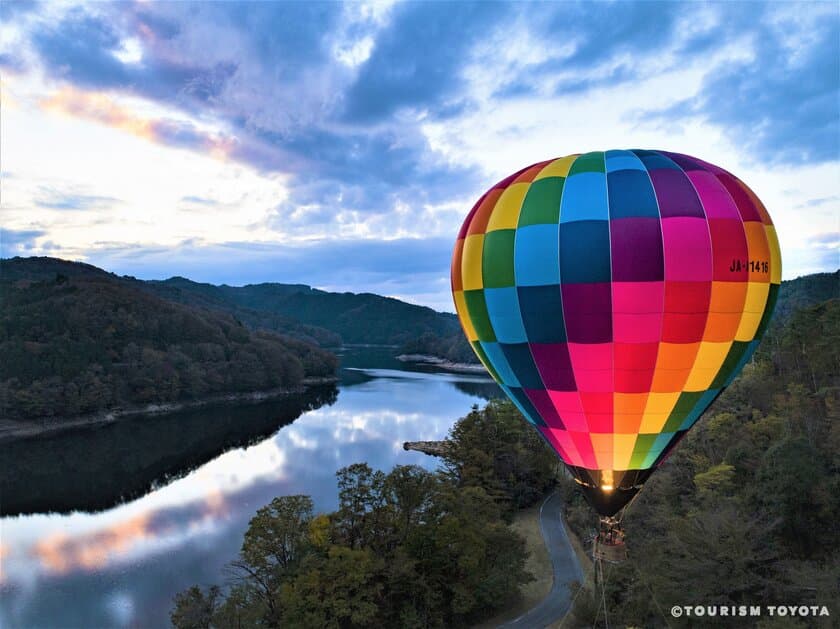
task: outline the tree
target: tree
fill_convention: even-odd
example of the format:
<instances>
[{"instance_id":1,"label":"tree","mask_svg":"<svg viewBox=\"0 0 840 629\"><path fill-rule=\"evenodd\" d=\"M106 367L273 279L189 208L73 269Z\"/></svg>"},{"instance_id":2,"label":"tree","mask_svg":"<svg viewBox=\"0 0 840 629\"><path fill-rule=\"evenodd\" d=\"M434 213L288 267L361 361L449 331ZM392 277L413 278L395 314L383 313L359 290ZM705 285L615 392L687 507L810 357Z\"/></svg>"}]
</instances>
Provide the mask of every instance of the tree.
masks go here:
<instances>
[{"instance_id":1,"label":"tree","mask_svg":"<svg viewBox=\"0 0 840 629\"><path fill-rule=\"evenodd\" d=\"M312 516L312 500L305 496L278 497L257 512L246 533L239 559L230 565L236 580L222 604L207 606L199 590L183 592L175 602L180 619L195 616L218 627L280 626L353 628L374 626L431 627L462 625L484 617L517 594L520 585L532 579L525 571L525 542L501 520L501 508L481 487L458 487L448 475L431 473L414 466L397 466L388 475L360 463L338 470L339 508L335 513Z\"/></svg>"},{"instance_id":2,"label":"tree","mask_svg":"<svg viewBox=\"0 0 840 629\"><path fill-rule=\"evenodd\" d=\"M830 494L824 489L827 479L818 454L805 438L799 437L778 442L766 452L761 465L756 475L755 502L780 516L775 528L787 546L797 551L800 556L807 556L822 546L821 530L830 529Z\"/></svg>"},{"instance_id":3,"label":"tree","mask_svg":"<svg viewBox=\"0 0 840 629\"><path fill-rule=\"evenodd\" d=\"M339 491L339 505L337 527L344 542L351 548L363 548L370 545L382 530L381 508L384 504L384 489L385 475L380 471L374 471L365 463L351 465L341 469L336 473Z\"/></svg>"},{"instance_id":4,"label":"tree","mask_svg":"<svg viewBox=\"0 0 840 629\"><path fill-rule=\"evenodd\" d=\"M284 610L283 625L288 627L338 629L347 629L377 626L376 620L379 611L382 586L378 579L384 563L367 549L361 550L332 545L325 556L311 555L294 578L283 586L282 599Z\"/></svg>"},{"instance_id":5,"label":"tree","mask_svg":"<svg viewBox=\"0 0 840 629\"><path fill-rule=\"evenodd\" d=\"M313 503L309 496L294 495L275 498L270 504L258 510L256 515L252 518L246 531L239 559L231 563L232 570L237 579L252 586L256 595L265 604L268 617L272 623L280 619L279 593L281 584L292 575L309 547L308 528L312 518Z\"/></svg>"},{"instance_id":6,"label":"tree","mask_svg":"<svg viewBox=\"0 0 840 629\"><path fill-rule=\"evenodd\" d=\"M752 361L648 482L624 517L632 575L613 570L606 596L611 617L631 626L653 626L663 622L659 610L649 606L652 596L661 608L686 603L686 592L706 604L754 604L796 599L804 604L829 604L840 595L837 576L840 557L832 540L833 523L840 517L840 433L838 418L840 387L840 299L790 312L783 322L774 324ZM599 601L585 592L576 600L574 615L579 624L594 624ZM692 625L716 627L718 618L692 619ZM574 516L576 501L567 509L569 523L583 530ZM744 620L745 626L770 626L754 620ZM783 626L806 626L795 618Z\"/></svg>"},{"instance_id":7,"label":"tree","mask_svg":"<svg viewBox=\"0 0 840 629\"><path fill-rule=\"evenodd\" d=\"M449 434L449 447L444 457L444 469L462 486L474 486L481 487L505 508L507 513L534 504L554 482L559 461L556 455L509 401L491 400L483 410L475 409L455 424Z\"/></svg>"},{"instance_id":8,"label":"tree","mask_svg":"<svg viewBox=\"0 0 840 629\"><path fill-rule=\"evenodd\" d=\"M175 607L170 614L171 623L178 629L210 629L220 593L218 586L211 586L206 593L196 586L192 587L175 595Z\"/></svg>"},{"instance_id":9,"label":"tree","mask_svg":"<svg viewBox=\"0 0 840 629\"><path fill-rule=\"evenodd\" d=\"M734 488L734 484L735 468L731 465L725 463L721 463L713 466L704 472L695 475L694 480L695 485L701 496L708 496L722 494L729 494Z\"/></svg>"},{"instance_id":10,"label":"tree","mask_svg":"<svg viewBox=\"0 0 840 629\"><path fill-rule=\"evenodd\" d=\"M14 419L56 417L59 422L80 413L89 413L116 407L192 399L209 394L298 387L305 376L332 376L337 363L335 356L308 343L264 331L250 332L229 314L197 308L154 296L147 284L113 276L92 268L84 273L63 273L57 282L55 272L47 279L16 283L0 273L3 307L0 319L0 378L3 397L3 417ZM0 268L22 275L36 273L39 264L61 269L66 263L56 260L3 260Z\"/></svg>"},{"instance_id":11,"label":"tree","mask_svg":"<svg viewBox=\"0 0 840 629\"><path fill-rule=\"evenodd\" d=\"M393 519L396 536L402 544L421 522L424 514L428 510L430 500L436 484L435 476L418 466L396 466L386 477L383 489L385 501L393 510Z\"/></svg>"},{"instance_id":12,"label":"tree","mask_svg":"<svg viewBox=\"0 0 840 629\"><path fill-rule=\"evenodd\" d=\"M440 610L446 625L460 625L502 605L518 592L519 585L532 580L524 568L525 557L524 540L511 531L501 519L501 507L480 487L457 488L448 483L440 483L428 516L428 525L418 529L409 542L410 553L417 559L417 569L431 587L441 593Z\"/></svg>"}]
</instances>

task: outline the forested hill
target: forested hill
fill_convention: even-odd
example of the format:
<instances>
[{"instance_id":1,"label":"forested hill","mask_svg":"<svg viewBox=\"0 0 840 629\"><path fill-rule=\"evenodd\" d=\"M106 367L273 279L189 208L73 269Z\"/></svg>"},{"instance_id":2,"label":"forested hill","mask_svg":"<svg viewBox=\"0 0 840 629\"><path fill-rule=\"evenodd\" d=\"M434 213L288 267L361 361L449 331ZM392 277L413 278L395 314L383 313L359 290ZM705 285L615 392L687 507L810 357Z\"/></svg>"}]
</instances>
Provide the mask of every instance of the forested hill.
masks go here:
<instances>
[{"instance_id":1,"label":"forested hill","mask_svg":"<svg viewBox=\"0 0 840 629\"><path fill-rule=\"evenodd\" d=\"M436 337L450 337L461 332L455 315L369 293L337 293L322 291L303 284L267 283L238 287L200 283L181 277L158 281L141 281L131 277L119 277L90 265L43 257L17 258L0 261L0 274L5 279L51 280L60 275L71 277L107 277L123 282L167 300L232 314L249 328L273 330L328 347L335 347L344 343L360 343L401 345L425 335Z\"/></svg>"},{"instance_id":2,"label":"forested hill","mask_svg":"<svg viewBox=\"0 0 840 629\"><path fill-rule=\"evenodd\" d=\"M122 277L87 264L46 257L17 258L0 260L0 276L4 281L25 280L37 281L52 280L60 276L71 278L107 278L124 283L167 300L231 314L250 329L264 329L290 336L325 347L335 347L341 345L342 339L338 334L326 329L306 324L274 312L252 310L238 305L225 295L222 287L198 283L182 278L174 278L164 281L142 281L129 276ZM309 288L294 284L290 289Z\"/></svg>"},{"instance_id":3,"label":"forested hill","mask_svg":"<svg viewBox=\"0 0 840 629\"><path fill-rule=\"evenodd\" d=\"M840 588L840 548L834 540L840 504L840 311L835 273L787 282L793 296L834 276L833 299L786 311L768 331L752 361L651 477L624 516L630 559L612 567L604 594L590 586L578 595L568 626L604 627L602 609L608 607L610 623L636 627L806 627L835 627ZM723 606L764 605L763 617L741 617L726 623L714 617L674 620L668 613L672 605L718 605ZM589 536L593 525L593 513L569 480L567 520L581 536ZM784 602L828 608L832 617L768 618L767 606ZM803 295L809 302L816 293Z\"/></svg>"},{"instance_id":4,"label":"forested hill","mask_svg":"<svg viewBox=\"0 0 840 629\"><path fill-rule=\"evenodd\" d=\"M183 277L174 277L167 280L136 281L138 287L162 298L184 304L230 313L248 327L254 329L264 329L286 334L326 347L339 347L343 342L342 336L333 330L303 322L286 315L280 311L248 307L240 303L236 298L237 287L223 286L195 282ZM310 287L303 285L278 285L278 290L285 290L290 294L297 291L310 291Z\"/></svg>"},{"instance_id":5,"label":"forested hill","mask_svg":"<svg viewBox=\"0 0 840 629\"><path fill-rule=\"evenodd\" d=\"M818 273L799 277L793 280L783 281L780 288L779 298L777 302L772 322L777 326L785 321L797 310L815 305L831 299L840 298L840 269L831 273Z\"/></svg>"},{"instance_id":6,"label":"forested hill","mask_svg":"<svg viewBox=\"0 0 840 629\"><path fill-rule=\"evenodd\" d=\"M136 281L125 280L91 266L41 258L0 261L0 356L0 418L12 420L51 417L62 418L119 407L197 399L220 394L298 387L306 376L330 376L338 364L332 354L306 342L265 331L251 331L230 314L192 307L165 300L141 289Z\"/></svg>"},{"instance_id":7,"label":"forested hill","mask_svg":"<svg viewBox=\"0 0 840 629\"><path fill-rule=\"evenodd\" d=\"M303 324L328 330L338 335L344 343L401 344L427 333L448 335L460 330L455 315L437 312L432 309L369 293L337 293L322 291L305 285L268 283L235 287L225 285L217 286L196 283L186 279L177 277L162 281L146 282L148 288L167 298L189 302L198 299L213 299L219 306L238 311L249 311L249 323L269 314L280 315Z\"/></svg>"}]
</instances>

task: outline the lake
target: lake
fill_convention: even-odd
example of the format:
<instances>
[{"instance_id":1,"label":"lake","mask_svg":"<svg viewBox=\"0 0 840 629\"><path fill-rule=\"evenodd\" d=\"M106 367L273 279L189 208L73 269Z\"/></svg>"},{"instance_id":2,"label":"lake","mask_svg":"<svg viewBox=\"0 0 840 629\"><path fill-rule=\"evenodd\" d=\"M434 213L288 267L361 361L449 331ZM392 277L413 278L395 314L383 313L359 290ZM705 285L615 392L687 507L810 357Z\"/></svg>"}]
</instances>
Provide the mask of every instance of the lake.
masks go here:
<instances>
[{"instance_id":1,"label":"lake","mask_svg":"<svg viewBox=\"0 0 840 629\"><path fill-rule=\"evenodd\" d=\"M357 462L367 462L372 468L387 470L397 464L416 464L433 470L437 459L402 449L403 441L443 439L456 419L500 390L485 376L447 373L407 366L391 358L394 348L363 347L343 350L339 386L314 388L304 395L257 404L217 406L143 418L0 446L0 502L4 516L0 522L0 627L167 627L174 594L192 585L225 584L224 566L236 556L250 517L276 495L309 494L320 512L337 508L336 469Z\"/></svg>"}]
</instances>

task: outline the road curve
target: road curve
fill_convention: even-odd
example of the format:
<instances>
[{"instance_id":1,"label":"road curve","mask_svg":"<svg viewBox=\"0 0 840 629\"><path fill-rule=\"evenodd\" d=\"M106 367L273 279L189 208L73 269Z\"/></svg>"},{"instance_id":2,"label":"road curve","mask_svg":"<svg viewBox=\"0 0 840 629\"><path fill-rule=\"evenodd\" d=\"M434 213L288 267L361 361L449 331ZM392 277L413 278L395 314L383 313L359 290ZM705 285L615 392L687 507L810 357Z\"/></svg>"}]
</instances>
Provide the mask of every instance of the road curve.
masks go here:
<instances>
[{"instance_id":1,"label":"road curve","mask_svg":"<svg viewBox=\"0 0 840 629\"><path fill-rule=\"evenodd\" d=\"M515 619L500 626L505 629L532 629L543 628L561 619L569 609L571 601L570 583L575 580L582 582L583 572L569 539L562 518L562 501L558 492L553 492L543 503L540 510L540 527L553 567L553 587L545 598L527 612Z\"/></svg>"}]
</instances>

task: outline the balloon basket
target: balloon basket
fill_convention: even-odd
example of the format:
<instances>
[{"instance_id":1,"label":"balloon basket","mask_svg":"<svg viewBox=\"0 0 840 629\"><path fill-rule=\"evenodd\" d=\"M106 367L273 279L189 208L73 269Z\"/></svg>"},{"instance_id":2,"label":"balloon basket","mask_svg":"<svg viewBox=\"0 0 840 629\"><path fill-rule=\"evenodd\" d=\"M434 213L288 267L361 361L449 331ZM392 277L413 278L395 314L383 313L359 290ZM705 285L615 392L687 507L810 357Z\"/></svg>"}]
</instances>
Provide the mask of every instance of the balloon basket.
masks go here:
<instances>
[{"instance_id":1,"label":"balloon basket","mask_svg":"<svg viewBox=\"0 0 840 629\"><path fill-rule=\"evenodd\" d=\"M593 549L593 558L596 560L606 561L610 563L619 563L627 560L627 552L625 542L625 535L618 520L613 517L601 517L599 525L599 530L594 540Z\"/></svg>"}]
</instances>

